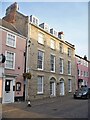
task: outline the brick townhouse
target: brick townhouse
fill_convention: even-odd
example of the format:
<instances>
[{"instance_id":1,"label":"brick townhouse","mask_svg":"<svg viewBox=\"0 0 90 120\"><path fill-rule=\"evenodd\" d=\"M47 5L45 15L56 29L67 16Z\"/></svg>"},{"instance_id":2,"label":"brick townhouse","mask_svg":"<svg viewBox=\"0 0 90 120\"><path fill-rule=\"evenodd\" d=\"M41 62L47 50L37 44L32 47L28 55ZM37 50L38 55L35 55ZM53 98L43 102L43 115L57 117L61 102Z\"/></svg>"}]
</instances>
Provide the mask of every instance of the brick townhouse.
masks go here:
<instances>
[{"instance_id":1,"label":"brick townhouse","mask_svg":"<svg viewBox=\"0 0 90 120\"><path fill-rule=\"evenodd\" d=\"M24 71L25 62L25 58L24 54L26 45L26 38L19 33L19 32L12 24L0 19L0 33L1 35L0 44L1 42L0 47L1 45L0 50L0 54L4 54L6 58L6 59L5 63L0 63L0 102L5 103L9 103L13 102L17 100L23 100L24 83L23 75Z\"/></svg>"},{"instance_id":2,"label":"brick townhouse","mask_svg":"<svg viewBox=\"0 0 90 120\"><path fill-rule=\"evenodd\" d=\"M27 57L27 73L31 73L31 79L26 79L25 93L26 99L38 99L42 98L49 97L61 96L70 94L74 91L76 87L75 74L76 70L75 59L75 46L66 41L65 41L63 32L57 32L54 28L50 28L48 24L44 23L40 23L39 25L39 19L36 17L32 15L30 16L26 16L16 10L17 6L17 3L14 3L14 4L7 8L6 12L9 11L9 12L3 19L13 24L22 34L28 38L27 43L27 49L26 53Z\"/></svg>"},{"instance_id":3,"label":"brick townhouse","mask_svg":"<svg viewBox=\"0 0 90 120\"><path fill-rule=\"evenodd\" d=\"M89 70L89 63L90 61L86 59L88 58L86 56L82 57L78 55L75 55L76 62L77 70L76 79L77 77L76 81L77 79L77 88L79 88L83 85L89 86L89 73L90 75Z\"/></svg>"}]
</instances>

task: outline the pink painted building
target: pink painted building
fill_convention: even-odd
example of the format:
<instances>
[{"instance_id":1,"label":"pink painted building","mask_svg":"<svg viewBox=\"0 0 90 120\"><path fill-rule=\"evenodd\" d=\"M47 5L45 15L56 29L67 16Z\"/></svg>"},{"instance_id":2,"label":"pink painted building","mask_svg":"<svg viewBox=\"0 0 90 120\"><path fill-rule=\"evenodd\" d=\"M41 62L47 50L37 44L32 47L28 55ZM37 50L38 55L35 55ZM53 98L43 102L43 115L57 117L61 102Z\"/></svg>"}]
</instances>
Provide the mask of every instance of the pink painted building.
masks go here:
<instances>
[{"instance_id":1,"label":"pink painted building","mask_svg":"<svg viewBox=\"0 0 90 120\"><path fill-rule=\"evenodd\" d=\"M76 75L77 84L77 88L81 87L83 85L89 86L89 68L88 70L89 61L88 61L86 56L84 56L84 58L81 57L77 55L75 55L76 63L77 70Z\"/></svg>"},{"instance_id":2,"label":"pink painted building","mask_svg":"<svg viewBox=\"0 0 90 120\"><path fill-rule=\"evenodd\" d=\"M0 75L1 73L0 78L0 98L2 103L9 103L19 100L23 100L24 90L24 80L23 76L25 64L25 56L24 56L26 45L26 38L20 34L18 30L11 24L3 20L0 20L0 32L2 36L0 42L1 40L1 48L3 49L0 49L0 54L4 53L3 54L5 55L6 59L5 63L0 63L0 69L1 67L0 72L1 70Z\"/></svg>"}]
</instances>

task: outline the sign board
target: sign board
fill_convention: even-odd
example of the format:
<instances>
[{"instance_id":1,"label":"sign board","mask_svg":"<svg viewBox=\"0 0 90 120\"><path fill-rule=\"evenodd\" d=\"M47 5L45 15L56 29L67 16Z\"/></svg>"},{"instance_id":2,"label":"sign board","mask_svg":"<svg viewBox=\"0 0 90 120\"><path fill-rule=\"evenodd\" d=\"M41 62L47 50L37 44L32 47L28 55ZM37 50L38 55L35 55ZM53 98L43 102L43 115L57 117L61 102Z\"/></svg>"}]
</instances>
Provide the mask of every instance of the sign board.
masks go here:
<instances>
[{"instance_id":1,"label":"sign board","mask_svg":"<svg viewBox=\"0 0 90 120\"><path fill-rule=\"evenodd\" d=\"M5 56L6 55L0 54L0 63L4 63L6 59Z\"/></svg>"}]
</instances>

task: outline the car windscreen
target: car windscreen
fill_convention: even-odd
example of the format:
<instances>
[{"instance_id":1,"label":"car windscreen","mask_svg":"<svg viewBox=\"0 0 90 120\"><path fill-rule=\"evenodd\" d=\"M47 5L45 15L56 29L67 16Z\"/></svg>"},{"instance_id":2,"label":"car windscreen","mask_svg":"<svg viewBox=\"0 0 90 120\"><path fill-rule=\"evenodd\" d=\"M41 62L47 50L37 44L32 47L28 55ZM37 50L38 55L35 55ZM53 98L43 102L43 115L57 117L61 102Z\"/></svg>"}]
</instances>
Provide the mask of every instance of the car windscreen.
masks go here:
<instances>
[{"instance_id":1,"label":"car windscreen","mask_svg":"<svg viewBox=\"0 0 90 120\"><path fill-rule=\"evenodd\" d=\"M83 87L79 89L78 88L78 92L83 92L88 91L88 88L87 87Z\"/></svg>"}]
</instances>

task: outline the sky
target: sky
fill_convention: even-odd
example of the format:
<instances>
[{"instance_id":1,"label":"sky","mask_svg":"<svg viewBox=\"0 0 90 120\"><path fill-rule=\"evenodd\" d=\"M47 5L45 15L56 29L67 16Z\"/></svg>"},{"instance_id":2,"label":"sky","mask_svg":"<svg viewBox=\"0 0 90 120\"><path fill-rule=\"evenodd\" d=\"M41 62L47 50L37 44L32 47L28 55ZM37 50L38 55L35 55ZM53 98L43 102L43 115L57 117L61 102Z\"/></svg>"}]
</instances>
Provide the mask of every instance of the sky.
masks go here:
<instances>
[{"instance_id":1,"label":"sky","mask_svg":"<svg viewBox=\"0 0 90 120\"><path fill-rule=\"evenodd\" d=\"M49 28L53 28L58 31L63 31L64 33L64 37L66 42L67 41L74 45L75 45L75 50L76 54L82 57L85 55L88 57L88 1L86 0L83 1L85 2L80 1L76 2L61 2L57 0L56 1L58 2L56 2L52 0L54 2L48 1L50 2L40 2L40 0L37 2L36 0L29 2L22 1L24 2L19 1L17 1L17 2L19 6L19 11L25 15L31 16L29 15L34 15L38 18L39 18L40 23L46 23L51 27ZM5 11L8 6L14 2L16 1L12 0L12 2L9 0L7 0L11 2L7 2L4 0L0 3L0 17L1 19L4 15L5 17ZM27 1L29 0L25 0Z\"/></svg>"}]
</instances>

